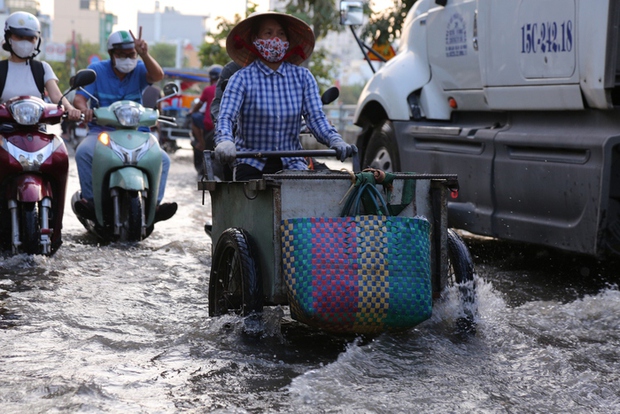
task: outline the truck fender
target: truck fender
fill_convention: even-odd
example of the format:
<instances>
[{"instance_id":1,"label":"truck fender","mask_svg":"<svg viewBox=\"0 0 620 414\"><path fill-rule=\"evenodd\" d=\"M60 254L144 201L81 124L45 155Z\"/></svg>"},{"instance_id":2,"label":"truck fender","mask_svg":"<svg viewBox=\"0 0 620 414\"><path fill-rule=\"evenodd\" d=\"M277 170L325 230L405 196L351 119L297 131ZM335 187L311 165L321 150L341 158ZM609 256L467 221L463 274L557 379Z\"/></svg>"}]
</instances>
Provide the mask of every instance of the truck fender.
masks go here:
<instances>
[{"instance_id":1,"label":"truck fender","mask_svg":"<svg viewBox=\"0 0 620 414\"><path fill-rule=\"evenodd\" d=\"M148 190L149 186L148 176L140 169L133 167L125 167L113 171L110 175L109 188L113 188L118 187L126 190L137 191Z\"/></svg>"},{"instance_id":2,"label":"truck fender","mask_svg":"<svg viewBox=\"0 0 620 414\"><path fill-rule=\"evenodd\" d=\"M356 123L360 120L367 105L374 102L379 104L386 111L388 119L395 120L409 120L411 116L407 102L407 97L413 92L420 89L430 81L431 75L430 68L426 56L421 56L410 51L406 51L393 58L380 70L376 73L366 85L361 94L355 114Z\"/></svg>"}]
</instances>

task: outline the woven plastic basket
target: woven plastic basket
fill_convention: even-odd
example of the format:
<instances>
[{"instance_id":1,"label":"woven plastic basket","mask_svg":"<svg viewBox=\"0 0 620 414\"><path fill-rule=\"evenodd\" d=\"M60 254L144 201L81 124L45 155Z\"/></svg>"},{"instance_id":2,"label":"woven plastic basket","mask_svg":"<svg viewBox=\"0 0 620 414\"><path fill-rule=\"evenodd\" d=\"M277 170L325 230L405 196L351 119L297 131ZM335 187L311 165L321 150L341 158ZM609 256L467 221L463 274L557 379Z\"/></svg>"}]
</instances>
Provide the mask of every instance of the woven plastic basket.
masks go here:
<instances>
[{"instance_id":1,"label":"woven plastic basket","mask_svg":"<svg viewBox=\"0 0 620 414\"><path fill-rule=\"evenodd\" d=\"M363 216L327 218L301 218L284 220L281 225L284 274L287 286L292 317L299 321L326 331L341 333L373 334L385 331L408 329L431 317L432 299L430 269L430 223L423 218L365 215Z\"/></svg>"}]
</instances>

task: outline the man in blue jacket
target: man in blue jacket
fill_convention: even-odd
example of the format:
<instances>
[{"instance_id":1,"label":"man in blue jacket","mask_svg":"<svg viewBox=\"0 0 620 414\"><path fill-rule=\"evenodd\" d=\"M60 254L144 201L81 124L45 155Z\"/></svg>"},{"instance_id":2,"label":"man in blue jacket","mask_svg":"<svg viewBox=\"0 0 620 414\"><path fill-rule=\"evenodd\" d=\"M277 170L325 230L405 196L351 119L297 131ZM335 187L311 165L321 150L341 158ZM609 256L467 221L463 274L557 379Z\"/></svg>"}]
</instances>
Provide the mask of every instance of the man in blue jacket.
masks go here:
<instances>
[{"instance_id":1,"label":"man in blue jacket","mask_svg":"<svg viewBox=\"0 0 620 414\"><path fill-rule=\"evenodd\" d=\"M91 64L88 68L93 69L97 74L97 80L84 88L86 92L78 90L74 100L74 106L82 111L87 121L91 122L93 113L88 104L89 94L99 99L98 106L103 107L108 106L119 100L131 100L142 104L142 91L149 85L163 79L164 73L161 67L148 52L148 45L140 36L136 39L130 31L117 31L108 36L107 47L110 59ZM82 200L76 202L75 209L86 218L95 219L93 200L92 175L92 161L98 135L109 127L103 127L96 124L89 123L90 133L77 148L75 156L81 188ZM177 212L177 203L161 203L164 196L166 182L170 164L170 157L162 150L162 173L157 203L158 205L155 216L155 222L169 219Z\"/></svg>"}]
</instances>

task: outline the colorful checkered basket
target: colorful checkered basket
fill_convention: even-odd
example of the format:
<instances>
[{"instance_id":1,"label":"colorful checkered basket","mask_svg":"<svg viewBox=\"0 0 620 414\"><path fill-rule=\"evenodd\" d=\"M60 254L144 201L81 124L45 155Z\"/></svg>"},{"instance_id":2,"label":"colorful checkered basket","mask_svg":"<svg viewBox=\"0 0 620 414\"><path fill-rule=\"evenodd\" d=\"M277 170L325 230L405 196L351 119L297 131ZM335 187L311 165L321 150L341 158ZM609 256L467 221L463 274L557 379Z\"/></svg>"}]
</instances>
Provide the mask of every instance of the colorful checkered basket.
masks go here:
<instances>
[{"instance_id":1,"label":"colorful checkered basket","mask_svg":"<svg viewBox=\"0 0 620 414\"><path fill-rule=\"evenodd\" d=\"M430 224L425 218L399 217L380 215L358 215L358 216L327 218L299 218L283 220L281 227L284 277L287 285L291 314L294 319L325 331L339 333L372 334L410 328L431 317L432 299L430 265Z\"/></svg>"}]
</instances>

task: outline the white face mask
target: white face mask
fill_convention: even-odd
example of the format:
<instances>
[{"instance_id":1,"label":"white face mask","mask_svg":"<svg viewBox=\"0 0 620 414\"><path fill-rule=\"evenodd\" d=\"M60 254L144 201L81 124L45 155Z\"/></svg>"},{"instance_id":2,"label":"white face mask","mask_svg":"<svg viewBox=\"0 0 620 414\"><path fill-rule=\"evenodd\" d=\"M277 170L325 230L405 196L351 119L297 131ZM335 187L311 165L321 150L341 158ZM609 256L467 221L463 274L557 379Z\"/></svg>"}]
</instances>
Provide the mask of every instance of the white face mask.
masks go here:
<instances>
[{"instance_id":1,"label":"white face mask","mask_svg":"<svg viewBox=\"0 0 620 414\"><path fill-rule=\"evenodd\" d=\"M125 58L116 58L115 56L115 68L121 72L124 73L128 73L135 69L137 65L138 60L137 59Z\"/></svg>"},{"instance_id":2,"label":"white face mask","mask_svg":"<svg viewBox=\"0 0 620 414\"><path fill-rule=\"evenodd\" d=\"M11 48L14 54L23 59L28 59L34 54L35 44L27 40L23 40L15 41L10 39Z\"/></svg>"}]
</instances>

